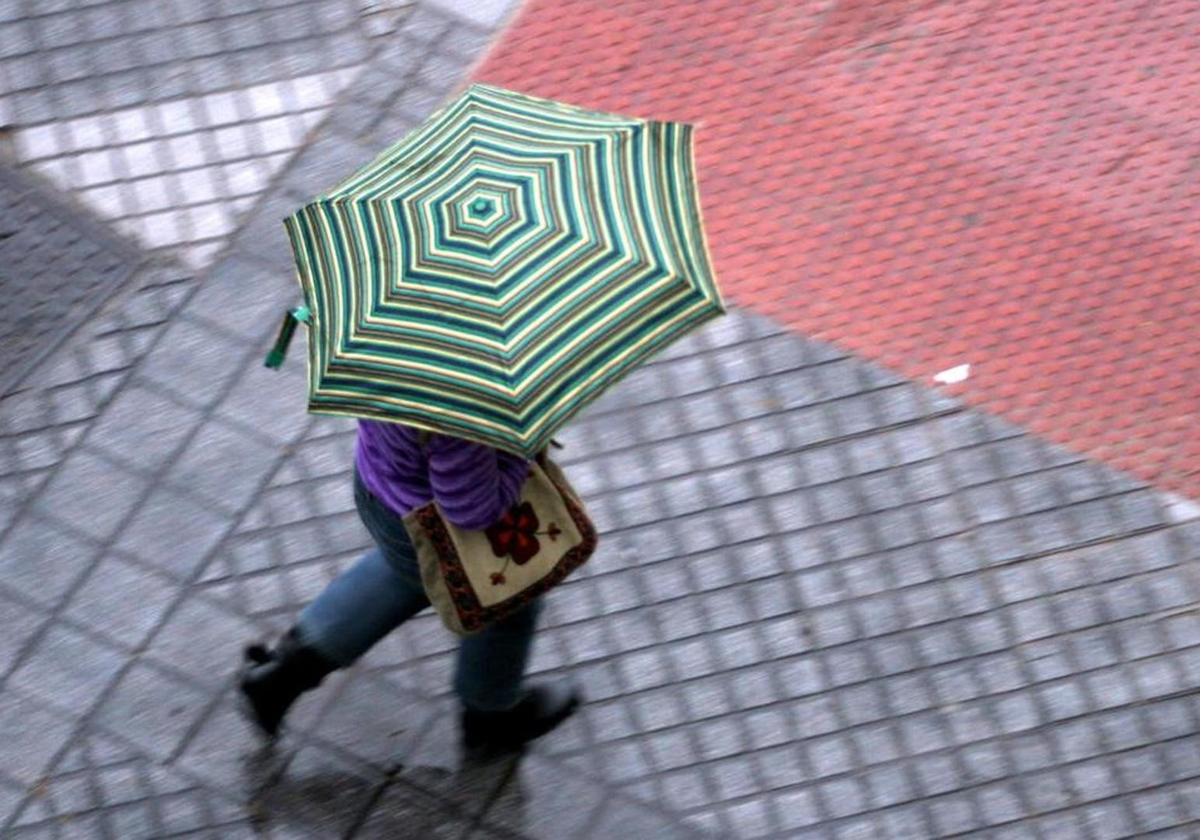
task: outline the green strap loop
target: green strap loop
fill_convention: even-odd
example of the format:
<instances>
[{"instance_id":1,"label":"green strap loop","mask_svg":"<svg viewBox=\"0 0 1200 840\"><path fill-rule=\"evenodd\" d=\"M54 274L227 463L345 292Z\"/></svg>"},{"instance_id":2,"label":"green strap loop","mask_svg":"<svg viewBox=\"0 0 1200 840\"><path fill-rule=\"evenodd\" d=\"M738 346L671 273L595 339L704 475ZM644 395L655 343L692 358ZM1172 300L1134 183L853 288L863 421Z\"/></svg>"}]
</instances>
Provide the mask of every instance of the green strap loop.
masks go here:
<instances>
[{"instance_id":1,"label":"green strap loop","mask_svg":"<svg viewBox=\"0 0 1200 840\"><path fill-rule=\"evenodd\" d=\"M305 306L300 306L289 311L285 315L275 342L264 362L265 366L272 369L277 369L281 367L294 334L298 323L311 324L311 311Z\"/></svg>"}]
</instances>

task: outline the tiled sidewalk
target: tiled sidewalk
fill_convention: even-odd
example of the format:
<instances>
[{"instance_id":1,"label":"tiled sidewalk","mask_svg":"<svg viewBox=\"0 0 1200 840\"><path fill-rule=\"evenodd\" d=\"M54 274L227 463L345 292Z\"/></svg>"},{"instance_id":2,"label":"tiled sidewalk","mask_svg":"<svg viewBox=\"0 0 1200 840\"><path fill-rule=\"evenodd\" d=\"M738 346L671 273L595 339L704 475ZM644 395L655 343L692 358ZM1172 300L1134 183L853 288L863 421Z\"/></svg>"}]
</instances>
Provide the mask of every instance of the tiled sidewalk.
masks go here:
<instances>
[{"instance_id":1,"label":"tiled sidewalk","mask_svg":"<svg viewBox=\"0 0 1200 840\"><path fill-rule=\"evenodd\" d=\"M468 22L445 5L420 4L407 15L402 36L421 40L425 52L382 50L360 71L355 88L260 198L250 220L195 281L158 266L40 374L44 386L0 403L0 830L5 837L223 837L674 838L710 831L717 837L926 838L968 835L1022 838L1194 837L1200 825L1200 616L1196 612L1200 520L1177 521L1154 490L741 309L673 348L600 401L564 435L564 460L605 530L602 554L551 598L534 670L579 679L592 702L518 765L461 766L455 753L448 676L453 640L424 615L298 705L293 736L263 753L234 707L233 674L243 642L278 631L366 542L348 491L351 423L305 415L300 359L273 373L260 364L279 312L295 298L279 216L417 121L439 98L412 99L420 74L461 72L502 12L481 2Z\"/></svg>"},{"instance_id":2,"label":"tiled sidewalk","mask_svg":"<svg viewBox=\"0 0 1200 840\"><path fill-rule=\"evenodd\" d=\"M244 220L274 175L289 163L336 101L355 96L355 81L381 43L406 47L403 22L415 4L401 0L231 0L203 3L103 0L84 3L7 4L0 11L0 115L8 115L19 161L46 176L145 247L183 258L193 268L207 267L227 236ZM453 71L436 76L439 83L453 83Z\"/></svg>"},{"instance_id":3,"label":"tiled sidewalk","mask_svg":"<svg viewBox=\"0 0 1200 840\"><path fill-rule=\"evenodd\" d=\"M61 346L65 339L127 284L131 276L138 273L144 258L102 225L83 218L70 206L50 198L42 181L4 168L0 173L0 264L4 265L5 279L5 305L0 315L0 351L5 361L0 378L0 398L16 390L31 370Z\"/></svg>"}]
</instances>

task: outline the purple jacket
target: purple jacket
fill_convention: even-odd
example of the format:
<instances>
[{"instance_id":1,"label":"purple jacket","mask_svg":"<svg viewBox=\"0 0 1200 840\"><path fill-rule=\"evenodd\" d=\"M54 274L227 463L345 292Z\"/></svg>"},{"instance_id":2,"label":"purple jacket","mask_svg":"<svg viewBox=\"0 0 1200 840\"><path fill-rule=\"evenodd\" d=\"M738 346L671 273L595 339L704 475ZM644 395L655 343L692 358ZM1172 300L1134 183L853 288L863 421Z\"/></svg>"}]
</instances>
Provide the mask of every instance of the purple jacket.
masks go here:
<instances>
[{"instance_id":1,"label":"purple jacket","mask_svg":"<svg viewBox=\"0 0 1200 840\"><path fill-rule=\"evenodd\" d=\"M529 462L517 456L481 444L443 435L431 435L424 452L420 448L417 429L396 423L360 419L356 450L356 467L365 487L399 517L435 499L445 518L457 526L471 530L481 530L491 525L517 500L529 471Z\"/></svg>"}]
</instances>

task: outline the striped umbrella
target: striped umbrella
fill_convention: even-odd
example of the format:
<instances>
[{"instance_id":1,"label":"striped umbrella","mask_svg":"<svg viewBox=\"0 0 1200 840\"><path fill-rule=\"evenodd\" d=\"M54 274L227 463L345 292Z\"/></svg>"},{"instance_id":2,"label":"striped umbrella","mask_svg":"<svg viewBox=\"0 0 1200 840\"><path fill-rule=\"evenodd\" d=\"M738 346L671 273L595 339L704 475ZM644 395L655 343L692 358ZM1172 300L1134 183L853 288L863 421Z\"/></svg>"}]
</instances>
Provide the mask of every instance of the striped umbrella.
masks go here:
<instances>
[{"instance_id":1,"label":"striped umbrella","mask_svg":"<svg viewBox=\"0 0 1200 840\"><path fill-rule=\"evenodd\" d=\"M612 116L476 83L358 172L285 219L306 303L292 318L309 322L309 408L312 412L388 420L485 443L527 456L541 449L556 430L631 368L681 335L724 311L708 258L694 176L691 125ZM285 340L268 363L279 364Z\"/></svg>"}]
</instances>

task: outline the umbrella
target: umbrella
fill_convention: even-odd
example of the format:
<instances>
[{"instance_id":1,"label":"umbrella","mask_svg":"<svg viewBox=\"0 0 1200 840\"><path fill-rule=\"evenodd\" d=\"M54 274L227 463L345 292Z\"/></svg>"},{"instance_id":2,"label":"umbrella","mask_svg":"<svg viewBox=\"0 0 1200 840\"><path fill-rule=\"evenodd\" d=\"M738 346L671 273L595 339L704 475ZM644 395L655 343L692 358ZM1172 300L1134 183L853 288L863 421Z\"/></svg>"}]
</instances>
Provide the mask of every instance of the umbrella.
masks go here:
<instances>
[{"instance_id":1,"label":"umbrella","mask_svg":"<svg viewBox=\"0 0 1200 840\"><path fill-rule=\"evenodd\" d=\"M539 451L565 422L645 358L724 310L708 258L694 173L691 126L605 114L476 83L361 170L285 219L305 303L289 315L267 365L278 366L297 320L309 324L309 411L391 421L469 439L527 456Z\"/></svg>"}]
</instances>

